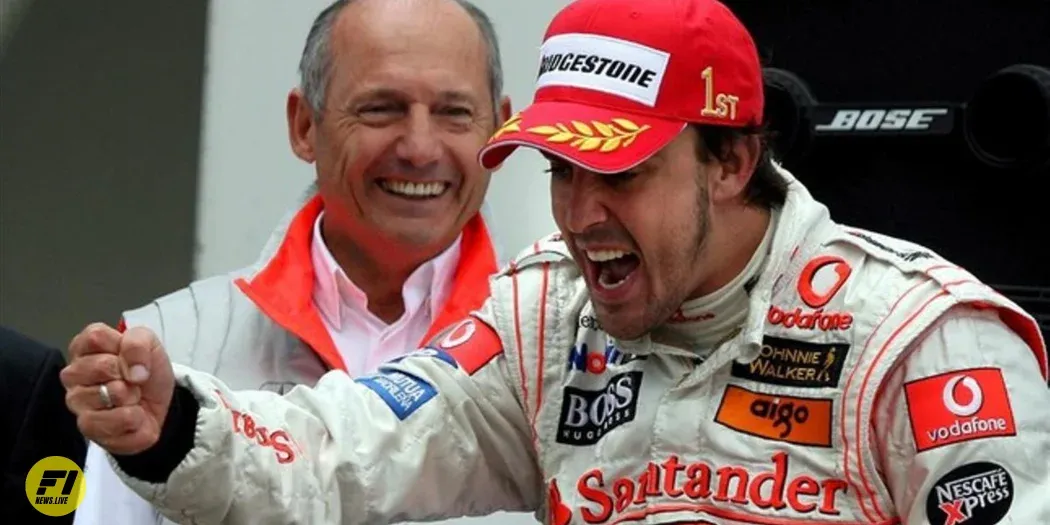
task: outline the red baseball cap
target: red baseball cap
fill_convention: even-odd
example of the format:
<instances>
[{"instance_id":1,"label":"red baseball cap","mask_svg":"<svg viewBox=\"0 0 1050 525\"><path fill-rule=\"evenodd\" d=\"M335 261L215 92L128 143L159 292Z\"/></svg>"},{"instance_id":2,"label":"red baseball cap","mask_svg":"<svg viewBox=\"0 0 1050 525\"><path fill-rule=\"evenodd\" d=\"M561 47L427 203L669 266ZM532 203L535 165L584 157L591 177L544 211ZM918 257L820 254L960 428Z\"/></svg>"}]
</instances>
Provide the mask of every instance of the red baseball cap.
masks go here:
<instances>
[{"instance_id":1,"label":"red baseball cap","mask_svg":"<svg viewBox=\"0 0 1050 525\"><path fill-rule=\"evenodd\" d=\"M763 109L763 78L756 47L750 33L727 7L714 0L576 0L559 12L549 26L542 47L534 103L508 120L479 152L479 162L489 170L499 165L519 146L528 146L562 157L589 170L602 173L622 172L640 164L673 140L690 123L738 127L761 124Z\"/></svg>"}]
</instances>

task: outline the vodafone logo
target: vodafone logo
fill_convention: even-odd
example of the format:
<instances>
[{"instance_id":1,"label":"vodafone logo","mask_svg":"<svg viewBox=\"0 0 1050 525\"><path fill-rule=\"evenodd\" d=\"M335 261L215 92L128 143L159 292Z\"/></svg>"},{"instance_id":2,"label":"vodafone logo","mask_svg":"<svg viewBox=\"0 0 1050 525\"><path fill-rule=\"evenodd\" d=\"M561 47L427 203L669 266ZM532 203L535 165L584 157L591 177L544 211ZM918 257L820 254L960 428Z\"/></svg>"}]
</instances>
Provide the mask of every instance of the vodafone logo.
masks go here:
<instances>
[{"instance_id":1,"label":"vodafone logo","mask_svg":"<svg viewBox=\"0 0 1050 525\"><path fill-rule=\"evenodd\" d=\"M853 271L843 258L832 256L819 256L808 262L801 272L797 287L801 300L810 307L817 309L826 306L845 283Z\"/></svg>"},{"instance_id":2,"label":"vodafone logo","mask_svg":"<svg viewBox=\"0 0 1050 525\"><path fill-rule=\"evenodd\" d=\"M950 444L973 440L1016 435L1016 428L1008 392L1000 370L995 368L975 368L964 370L958 370L914 380L905 384L905 393L916 447L919 452Z\"/></svg>"},{"instance_id":3,"label":"vodafone logo","mask_svg":"<svg viewBox=\"0 0 1050 525\"><path fill-rule=\"evenodd\" d=\"M473 319L466 319L458 324L447 333L439 342L439 346L445 349L449 349L457 347L470 340L476 332L476 327Z\"/></svg>"},{"instance_id":4,"label":"vodafone logo","mask_svg":"<svg viewBox=\"0 0 1050 525\"><path fill-rule=\"evenodd\" d=\"M853 318L852 313L839 311L829 311L824 308L836 295L847 281L853 271L850 265L841 257L826 255L812 258L801 270L797 284L797 291L802 302L814 310L808 310L798 307L786 310L772 304L767 315L767 321L774 325L805 330L830 331L848 330L852 326Z\"/></svg>"},{"instance_id":5,"label":"vodafone logo","mask_svg":"<svg viewBox=\"0 0 1050 525\"><path fill-rule=\"evenodd\" d=\"M978 383L973 377L962 375L958 375L953 377L946 383L942 393L942 399L945 407L953 414L960 417L968 417L975 414L981 409L983 402L983 392ZM963 389L967 391L969 400L964 402L965 404L959 402L956 389L960 384Z\"/></svg>"}]
</instances>

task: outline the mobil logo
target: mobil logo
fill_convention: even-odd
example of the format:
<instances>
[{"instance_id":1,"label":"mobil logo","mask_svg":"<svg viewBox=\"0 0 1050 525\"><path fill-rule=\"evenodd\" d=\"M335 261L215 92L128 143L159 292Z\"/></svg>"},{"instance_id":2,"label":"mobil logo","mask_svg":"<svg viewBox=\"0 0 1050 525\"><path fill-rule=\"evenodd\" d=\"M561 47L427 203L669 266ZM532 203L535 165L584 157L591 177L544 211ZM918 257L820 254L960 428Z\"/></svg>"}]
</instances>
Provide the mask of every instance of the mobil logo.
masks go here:
<instances>
[{"instance_id":1,"label":"mobil logo","mask_svg":"<svg viewBox=\"0 0 1050 525\"><path fill-rule=\"evenodd\" d=\"M594 374L602 374L609 365L625 364L644 357L624 353L610 342L605 345L603 351L590 350L588 343L582 343L570 349L568 363L568 370L583 371Z\"/></svg>"}]
</instances>

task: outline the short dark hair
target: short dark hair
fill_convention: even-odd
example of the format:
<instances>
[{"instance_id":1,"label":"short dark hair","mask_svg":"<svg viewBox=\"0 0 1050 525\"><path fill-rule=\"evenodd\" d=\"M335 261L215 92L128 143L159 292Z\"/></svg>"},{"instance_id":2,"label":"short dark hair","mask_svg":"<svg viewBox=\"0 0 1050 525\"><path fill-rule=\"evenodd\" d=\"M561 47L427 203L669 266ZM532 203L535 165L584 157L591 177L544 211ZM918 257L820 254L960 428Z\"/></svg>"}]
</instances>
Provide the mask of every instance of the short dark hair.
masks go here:
<instances>
[{"instance_id":1,"label":"short dark hair","mask_svg":"<svg viewBox=\"0 0 1050 525\"><path fill-rule=\"evenodd\" d=\"M711 153L718 161L726 161L731 153L733 144L737 141L756 135L760 141L760 155L753 174L745 190L745 201L750 204L770 209L779 208L786 202L788 182L777 170L773 164L773 154L771 150L768 130L763 126L748 126L740 128L723 126L689 124L699 135L697 154L701 161L709 161Z\"/></svg>"}]
</instances>

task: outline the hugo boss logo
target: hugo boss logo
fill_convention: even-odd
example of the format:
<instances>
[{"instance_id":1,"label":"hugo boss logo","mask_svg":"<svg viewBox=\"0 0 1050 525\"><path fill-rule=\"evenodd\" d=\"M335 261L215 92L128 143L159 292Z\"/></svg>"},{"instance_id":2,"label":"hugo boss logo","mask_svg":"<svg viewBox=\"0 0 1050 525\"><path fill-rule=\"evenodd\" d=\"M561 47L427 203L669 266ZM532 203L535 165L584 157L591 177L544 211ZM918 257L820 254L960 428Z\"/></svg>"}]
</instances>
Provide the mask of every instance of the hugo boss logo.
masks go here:
<instances>
[{"instance_id":1,"label":"hugo boss logo","mask_svg":"<svg viewBox=\"0 0 1050 525\"><path fill-rule=\"evenodd\" d=\"M224 407L228 410L231 416L233 432L242 436L250 442L273 450L278 462L282 464L290 463L296 460L297 454L291 437L287 431L281 428L271 429L257 423L251 414L237 410L225 397L220 390L215 389L215 393Z\"/></svg>"},{"instance_id":2,"label":"hugo boss logo","mask_svg":"<svg viewBox=\"0 0 1050 525\"><path fill-rule=\"evenodd\" d=\"M580 446L593 445L609 432L634 419L635 415L642 378L642 371L631 371L612 376L604 388L597 390L583 389L571 386L565 387L556 439L558 443Z\"/></svg>"},{"instance_id":3,"label":"hugo boss logo","mask_svg":"<svg viewBox=\"0 0 1050 525\"><path fill-rule=\"evenodd\" d=\"M1013 502L1014 492L1013 479L1007 470L999 464L988 462L973 462L958 467L939 478L927 496L926 503L926 513L931 525L954 525L967 524L994 525L1000 522L1007 514Z\"/></svg>"}]
</instances>

